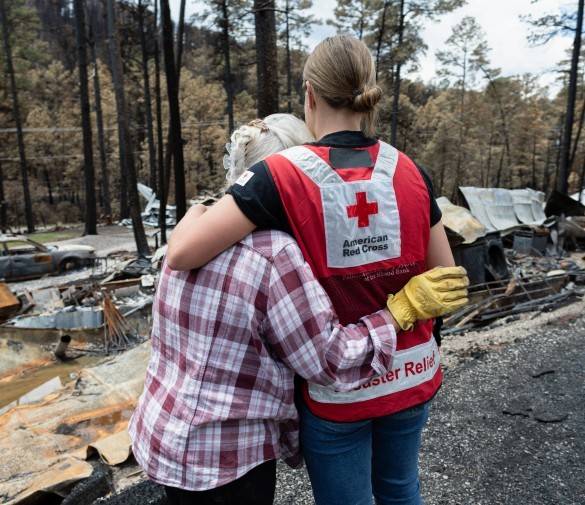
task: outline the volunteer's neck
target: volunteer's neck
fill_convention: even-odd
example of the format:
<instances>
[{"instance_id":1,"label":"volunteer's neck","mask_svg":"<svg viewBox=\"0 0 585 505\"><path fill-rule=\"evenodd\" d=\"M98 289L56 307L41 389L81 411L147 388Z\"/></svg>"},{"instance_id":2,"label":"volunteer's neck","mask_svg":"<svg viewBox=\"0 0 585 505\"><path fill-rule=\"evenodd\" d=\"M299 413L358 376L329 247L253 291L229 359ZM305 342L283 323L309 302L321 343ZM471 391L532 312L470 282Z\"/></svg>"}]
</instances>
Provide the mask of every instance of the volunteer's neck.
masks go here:
<instances>
[{"instance_id":1,"label":"volunteer's neck","mask_svg":"<svg viewBox=\"0 0 585 505\"><path fill-rule=\"evenodd\" d=\"M328 110L324 111L315 118L315 123L314 132L316 139L320 139L329 134L341 131L349 130L350 131L361 131L361 115L346 109L334 109L328 108Z\"/></svg>"}]
</instances>

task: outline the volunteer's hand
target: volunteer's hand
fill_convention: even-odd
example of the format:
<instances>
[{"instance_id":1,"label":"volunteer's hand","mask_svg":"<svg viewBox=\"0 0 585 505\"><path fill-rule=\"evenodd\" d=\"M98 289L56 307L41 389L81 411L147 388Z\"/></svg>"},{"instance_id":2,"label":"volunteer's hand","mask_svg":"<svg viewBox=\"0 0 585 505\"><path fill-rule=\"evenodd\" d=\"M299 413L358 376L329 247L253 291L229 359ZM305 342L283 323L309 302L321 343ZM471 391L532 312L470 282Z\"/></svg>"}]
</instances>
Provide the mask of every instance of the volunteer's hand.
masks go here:
<instances>
[{"instance_id":1,"label":"volunteer's hand","mask_svg":"<svg viewBox=\"0 0 585 505\"><path fill-rule=\"evenodd\" d=\"M389 295L387 303L388 309L402 330L410 330L417 320L425 320L448 314L468 304L467 289L469 282L466 271L463 267L437 267L429 271L411 278L405 286L395 295Z\"/></svg>"}]
</instances>

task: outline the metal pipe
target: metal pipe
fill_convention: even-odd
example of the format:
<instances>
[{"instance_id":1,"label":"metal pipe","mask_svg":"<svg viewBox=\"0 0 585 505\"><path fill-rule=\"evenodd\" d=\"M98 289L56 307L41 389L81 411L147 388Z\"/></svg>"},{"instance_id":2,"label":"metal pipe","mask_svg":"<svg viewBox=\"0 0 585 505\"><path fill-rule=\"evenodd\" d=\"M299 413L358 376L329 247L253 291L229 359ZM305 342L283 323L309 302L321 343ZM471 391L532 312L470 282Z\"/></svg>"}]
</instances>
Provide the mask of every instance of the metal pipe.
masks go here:
<instances>
[{"instance_id":1,"label":"metal pipe","mask_svg":"<svg viewBox=\"0 0 585 505\"><path fill-rule=\"evenodd\" d=\"M67 349L71 341L70 335L62 335L57 345L57 347L54 353L55 357L60 360L64 360L68 359L67 354Z\"/></svg>"}]
</instances>

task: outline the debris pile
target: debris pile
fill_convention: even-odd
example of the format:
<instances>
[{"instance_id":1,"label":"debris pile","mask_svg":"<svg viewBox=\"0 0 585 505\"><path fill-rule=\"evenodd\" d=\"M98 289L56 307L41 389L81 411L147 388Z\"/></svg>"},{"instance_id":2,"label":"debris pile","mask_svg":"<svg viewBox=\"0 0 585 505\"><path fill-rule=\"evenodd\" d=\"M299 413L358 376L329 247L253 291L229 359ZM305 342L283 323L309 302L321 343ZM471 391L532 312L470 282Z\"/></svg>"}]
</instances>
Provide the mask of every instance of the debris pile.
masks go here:
<instances>
[{"instance_id":1,"label":"debris pile","mask_svg":"<svg viewBox=\"0 0 585 505\"><path fill-rule=\"evenodd\" d=\"M461 187L462 202L469 208L455 205L445 198L437 199L443 213L443 219L456 262L467 268L470 279L470 304L444 320L444 334L462 332L494 323L498 319L516 317L520 314L535 311L544 312L571 302L585 294L585 262L577 258L567 258L568 250L585 250L585 207L573 199L554 192L545 205L544 194L530 189L520 190Z\"/></svg>"},{"instance_id":2,"label":"debris pile","mask_svg":"<svg viewBox=\"0 0 585 505\"><path fill-rule=\"evenodd\" d=\"M57 278L52 286L33 290L24 289L14 294L4 285L0 283L0 316L0 338L16 338L41 345L57 343L62 335L67 334L77 343L89 344L106 352L125 349L140 336L149 335L150 311L156 280L157 270L153 268L149 259L132 257L123 261L110 259L107 271L89 278L62 283Z\"/></svg>"},{"instance_id":3,"label":"debris pile","mask_svg":"<svg viewBox=\"0 0 585 505\"><path fill-rule=\"evenodd\" d=\"M0 450L3 462L0 466L0 495L5 503L52 503L68 494L72 484L92 475L93 467L87 460L95 451L106 465L117 465L127 460L130 454L130 442L126 427L137 400L142 390L146 367L150 352L150 346L147 342L125 353L115 356L92 368L82 368L64 385L57 377L28 394L0 416Z\"/></svg>"},{"instance_id":4,"label":"debris pile","mask_svg":"<svg viewBox=\"0 0 585 505\"><path fill-rule=\"evenodd\" d=\"M141 196L146 200L146 204L144 210L141 214L143 222L147 227L158 228L159 224L160 208L160 201L153 189L143 184L138 183L137 188ZM220 193L214 192L206 191L201 193L198 197L189 201L190 206L197 204L210 205L216 202L220 197ZM176 224L176 206L167 204L165 210L165 221L167 228L173 228ZM132 227L131 219L124 219L119 223L121 226Z\"/></svg>"}]
</instances>

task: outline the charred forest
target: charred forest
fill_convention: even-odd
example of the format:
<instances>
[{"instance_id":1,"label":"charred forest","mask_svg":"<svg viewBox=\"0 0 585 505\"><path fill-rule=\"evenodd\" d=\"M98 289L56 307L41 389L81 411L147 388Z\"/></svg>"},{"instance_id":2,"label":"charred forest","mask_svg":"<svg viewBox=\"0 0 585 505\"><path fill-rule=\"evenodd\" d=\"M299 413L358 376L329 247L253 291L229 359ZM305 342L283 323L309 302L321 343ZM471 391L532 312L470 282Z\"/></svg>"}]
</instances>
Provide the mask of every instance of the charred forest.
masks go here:
<instances>
[{"instance_id":1,"label":"charred forest","mask_svg":"<svg viewBox=\"0 0 585 505\"><path fill-rule=\"evenodd\" d=\"M365 41L372 51L384 96L376 133L410 155L431 173L436 193L456 200L459 186L522 188L570 193L583 188L585 173L585 91L582 57L583 0L545 18L525 17L533 44L546 44L558 36L570 37L571 49L553 71L558 83L552 88L543 86L536 74L506 75L492 63L483 28L472 16L461 19L437 55L437 77L429 83L415 77L421 58L428 50L421 27L463 7L465 0L338 0L331 17L326 21L311 14L312 0L220 0L189 2L192 14L186 15L186 0L180 1L178 16L172 17L169 0L0 0L0 27L2 31L0 98L0 226L3 231L28 231L61 223L84 222L86 234L96 233L96 224L131 218L139 251L147 249L136 182L151 186L163 205L176 205L178 219L185 213L189 200L204 191L219 191L225 182L222 159L230 131L244 123L277 111L303 115L302 68L309 48L309 36L316 27L327 24L340 33L350 33Z\"/></svg>"}]
</instances>

